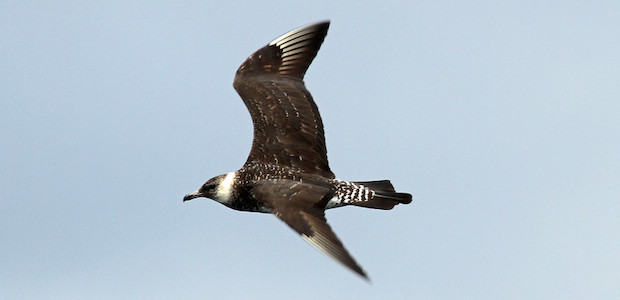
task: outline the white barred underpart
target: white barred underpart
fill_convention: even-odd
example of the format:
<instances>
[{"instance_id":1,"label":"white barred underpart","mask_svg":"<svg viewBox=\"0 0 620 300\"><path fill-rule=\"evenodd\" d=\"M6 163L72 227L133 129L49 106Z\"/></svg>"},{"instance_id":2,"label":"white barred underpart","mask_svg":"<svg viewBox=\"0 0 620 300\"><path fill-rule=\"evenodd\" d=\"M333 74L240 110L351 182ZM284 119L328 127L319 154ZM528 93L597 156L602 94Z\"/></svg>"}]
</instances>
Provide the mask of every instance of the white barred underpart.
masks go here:
<instances>
[{"instance_id":1,"label":"white barred underpart","mask_svg":"<svg viewBox=\"0 0 620 300\"><path fill-rule=\"evenodd\" d=\"M235 176L236 178L236 172L228 172L225 177L219 184L216 191L216 195L217 201L222 203L229 202L231 197Z\"/></svg>"},{"instance_id":2,"label":"white barred underpart","mask_svg":"<svg viewBox=\"0 0 620 300\"><path fill-rule=\"evenodd\" d=\"M376 192L363 185L341 180L337 180L338 186L337 185L336 195L327 203L326 209L334 208L355 203L367 201L373 198Z\"/></svg>"}]
</instances>

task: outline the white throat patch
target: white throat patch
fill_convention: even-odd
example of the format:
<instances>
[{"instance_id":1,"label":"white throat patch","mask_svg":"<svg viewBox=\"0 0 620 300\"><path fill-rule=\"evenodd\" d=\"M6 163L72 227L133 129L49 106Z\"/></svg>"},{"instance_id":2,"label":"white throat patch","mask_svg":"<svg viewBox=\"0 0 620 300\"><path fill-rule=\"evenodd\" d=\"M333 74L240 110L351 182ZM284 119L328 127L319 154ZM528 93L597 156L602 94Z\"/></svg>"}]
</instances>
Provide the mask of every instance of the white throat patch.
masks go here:
<instances>
[{"instance_id":1,"label":"white throat patch","mask_svg":"<svg viewBox=\"0 0 620 300\"><path fill-rule=\"evenodd\" d=\"M232 189L234 184L234 180L236 176L236 172L229 172L219 184L216 191L216 197L218 202L225 203L230 201L230 198L232 193Z\"/></svg>"}]
</instances>

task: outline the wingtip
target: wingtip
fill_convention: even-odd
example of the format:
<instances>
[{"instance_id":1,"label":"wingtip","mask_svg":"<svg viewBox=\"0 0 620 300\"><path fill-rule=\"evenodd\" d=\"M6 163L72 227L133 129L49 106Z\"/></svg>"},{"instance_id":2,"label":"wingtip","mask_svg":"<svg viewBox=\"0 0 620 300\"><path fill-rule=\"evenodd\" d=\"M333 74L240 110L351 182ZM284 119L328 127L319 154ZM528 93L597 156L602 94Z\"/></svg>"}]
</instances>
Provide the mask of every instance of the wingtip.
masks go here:
<instances>
[{"instance_id":1,"label":"wingtip","mask_svg":"<svg viewBox=\"0 0 620 300\"><path fill-rule=\"evenodd\" d=\"M298 38L299 36L314 32L321 32L323 36L325 36L330 25L330 20L325 20L317 22L308 24L298 27L283 34L270 42L269 45L278 45L287 41L291 39Z\"/></svg>"},{"instance_id":2,"label":"wingtip","mask_svg":"<svg viewBox=\"0 0 620 300\"><path fill-rule=\"evenodd\" d=\"M316 56L327 34L329 27L329 21L323 21L297 28L286 33L273 40L267 45L259 49L249 56L238 69L235 76L234 85L237 90L245 84L244 78L250 77L254 75L258 75L289 76L293 78L302 79L310 65Z\"/></svg>"},{"instance_id":3,"label":"wingtip","mask_svg":"<svg viewBox=\"0 0 620 300\"><path fill-rule=\"evenodd\" d=\"M368 283L371 284L372 282L371 278L368 275L359 265L353 266L352 266L342 263L342 265L354 273L358 275L362 279Z\"/></svg>"},{"instance_id":4,"label":"wingtip","mask_svg":"<svg viewBox=\"0 0 620 300\"><path fill-rule=\"evenodd\" d=\"M353 271L357 274L364 280L370 284L372 281L366 272L360 267L360 269L359 270L351 269ZM348 266L347 266L347 267L351 268Z\"/></svg>"},{"instance_id":5,"label":"wingtip","mask_svg":"<svg viewBox=\"0 0 620 300\"><path fill-rule=\"evenodd\" d=\"M370 279L366 273L350 254L334 234L333 239L327 238L322 232L316 232L316 235L310 236L303 234L300 236L316 249L338 262L343 266L364 279L370 282Z\"/></svg>"},{"instance_id":6,"label":"wingtip","mask_svg":"<svg viewBox=\"0 0 620 300\"><path fill-rule=\"evenodd\" d=\"M356 274L357 274L364 280L370 284L372 281L365 271L361 269L360 270L359 272L355 270L354 270Z\"/></svg>"}]
</instances>

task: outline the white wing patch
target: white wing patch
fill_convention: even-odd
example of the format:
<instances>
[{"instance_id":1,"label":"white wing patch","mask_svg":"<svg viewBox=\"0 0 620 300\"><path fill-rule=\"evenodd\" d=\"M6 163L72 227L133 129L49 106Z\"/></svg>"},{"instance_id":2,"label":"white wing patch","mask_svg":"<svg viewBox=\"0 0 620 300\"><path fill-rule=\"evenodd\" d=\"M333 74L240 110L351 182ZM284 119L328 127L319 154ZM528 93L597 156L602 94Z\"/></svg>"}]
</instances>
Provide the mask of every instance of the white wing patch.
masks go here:
<instances>
[{"instance_id":1,"label":"white wing patch","mask_svg":"<svg viewBox=\"0 0 620 300\"><path fill-rule=\"evenodd\" d=\"M284 48L289 46L287 43L304 36L308 34L310 34L314 33L315 28L311 26L304 26L291 31L277 38L268 44L271 45L275 45L281 48Z\"/></svg>"}]
</instances>

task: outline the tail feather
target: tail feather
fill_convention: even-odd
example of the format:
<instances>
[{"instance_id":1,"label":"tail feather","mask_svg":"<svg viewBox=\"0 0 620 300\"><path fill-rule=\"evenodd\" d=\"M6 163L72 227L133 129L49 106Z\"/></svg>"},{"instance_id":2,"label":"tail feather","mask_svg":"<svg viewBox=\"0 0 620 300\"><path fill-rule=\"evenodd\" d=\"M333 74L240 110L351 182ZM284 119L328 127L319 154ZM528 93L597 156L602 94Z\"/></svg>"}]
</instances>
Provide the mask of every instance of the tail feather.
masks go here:
<instances>
[{"instance_id":1,"label":"tail feather","mask_svg":"<svg viewBox=\"0 0 620 300\"><path fill-rule=\"evenodd\" d=\"M353 182L356 184L365 186L375 192L373 198L366 201L352 203L352 205L363 207L389 210L398 204L408 204L412 202L412 194L396 192L389 180L381 180L379 181Z\"/></svg>"},{"instance_id":2,"label":"tail feather","mask_svg":"<svg viewBox=\"0 0 620 300\"><path fill-rule=\"evenodd\" d=\"M395 190L393 186L389 180L378 180L376 181L363 181L353 182L354 184L361 185L367 187L376 192L378 191L387 192L395 192Z\"/></svg>"}]
</instances>

